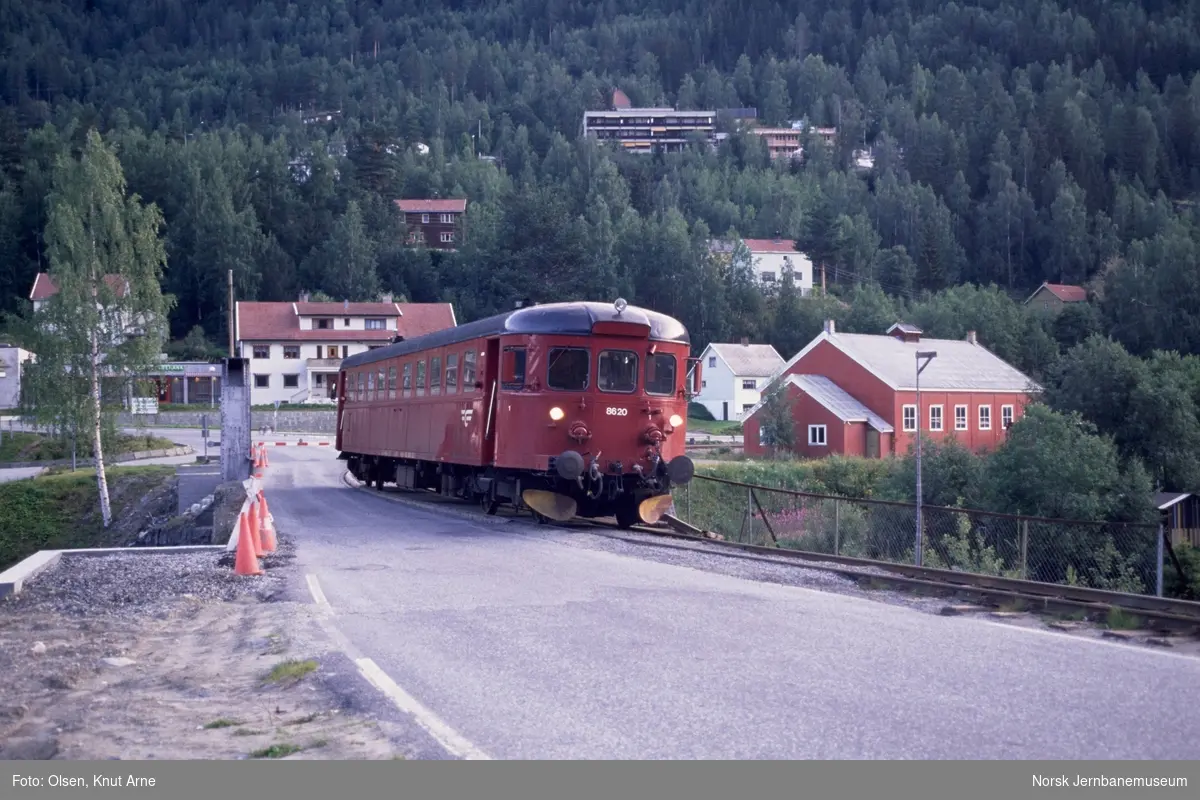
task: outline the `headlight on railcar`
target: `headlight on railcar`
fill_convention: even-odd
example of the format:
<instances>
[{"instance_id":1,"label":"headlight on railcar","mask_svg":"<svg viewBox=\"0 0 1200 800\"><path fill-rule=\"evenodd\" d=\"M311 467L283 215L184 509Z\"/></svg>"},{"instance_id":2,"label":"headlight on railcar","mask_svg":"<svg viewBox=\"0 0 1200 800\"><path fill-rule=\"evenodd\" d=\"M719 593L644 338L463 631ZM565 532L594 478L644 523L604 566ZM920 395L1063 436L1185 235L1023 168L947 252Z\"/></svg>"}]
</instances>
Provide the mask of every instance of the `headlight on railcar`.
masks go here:
<instances>
[{"instance_id":1,"label":"headlight on railcar","mask_svg":"<svg viewBox=\"0 0 1200 800\"><path fill-rule=\"evenodd\" d=\"M684 421L678 414L674 414L669 418L669 422L672 427L678 427L682 425Z\"/></svg>"},{"instance_id":2,"label":"headlight on railcar","mask_svg":"<svg viewBox=\"0 0 1200 800\"><path fill-rule=\"evenodd\" d=\"M561 421L564 417L564 411L559 407L554 407L550 409L549 414L552 420L557 421Z\"/></svg>"}]
</instances>

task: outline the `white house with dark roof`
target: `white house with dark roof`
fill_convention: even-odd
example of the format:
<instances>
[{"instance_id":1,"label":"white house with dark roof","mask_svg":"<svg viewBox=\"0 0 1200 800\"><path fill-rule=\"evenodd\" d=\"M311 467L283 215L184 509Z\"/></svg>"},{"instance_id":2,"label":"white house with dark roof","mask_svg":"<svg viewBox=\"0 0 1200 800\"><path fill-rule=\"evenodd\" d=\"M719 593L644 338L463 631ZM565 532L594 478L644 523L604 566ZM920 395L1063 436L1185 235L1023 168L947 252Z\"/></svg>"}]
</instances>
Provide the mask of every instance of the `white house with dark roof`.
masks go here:
<instances>
[{"instance_id":1,"label":"white house with dark roof","mask_svg":"<svg viewBox=\"0 0 1200 800\"><path fill-rule=\"evenodd\" d=\"M814 457L834 453L872 457L905 454L913 442L919 424L925 440L955 439L973 451L982 452L995 448L1042 387L982 345L973 331L962 340L926 338L919 327L897 322L884 335L838 333L832 320L827 322L823 331L779 370L793 404L797 452ZM760 436L760 402L743 419L746 454L761 454L772 445L769 437ZM916 394L917 352L937 353L921 373L919 404Z\"/></svg>"},{"instance_id":2,"label":"white house with dark roof","mask_svg":"<svg viewBox=\"0 0 1200 800\"><path fill-rule=\"evenodd\" d=\"M796 249L794 240L783 238L768 239L742 239L750 253L755 281L765 288L776 287L786 273L790 273L800 294L804 296L811 294L814 280L814 270L810 257ZM729 259L736 244L736 240L713 240L710 244L710 250L719 256Z\"/></svg>"},{"instance_id":3,"label":"white house with dark roof","mask_svg":"<svg viewBox=\"0 0 1200 800\"><path fill-rule=\"evenodd\" d=\"M711 343L700 356L702 387L694 402L700 403L718 420L739 420L760 401L762 390L784 365L784 360L771 344L750 344L746 338L740 344Z\"/></svg>"}]
</instances>

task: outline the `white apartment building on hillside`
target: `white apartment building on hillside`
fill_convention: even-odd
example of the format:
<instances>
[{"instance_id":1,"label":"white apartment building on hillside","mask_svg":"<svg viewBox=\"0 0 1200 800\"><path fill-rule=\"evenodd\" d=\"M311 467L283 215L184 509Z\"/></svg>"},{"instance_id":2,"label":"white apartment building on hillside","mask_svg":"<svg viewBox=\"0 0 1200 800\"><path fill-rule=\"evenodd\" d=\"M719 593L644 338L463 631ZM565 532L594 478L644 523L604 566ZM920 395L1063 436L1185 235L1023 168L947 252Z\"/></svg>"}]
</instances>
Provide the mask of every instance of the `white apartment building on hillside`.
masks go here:
<instances>
[{"instance_id":1,"label":"white apartment building on hillside","mask_svg":"<svg viewBox=\"0 0 1200 800\"><path fill-rule=\"evenodd\" d=\"M802 296L808 296L812 292L814 277L812 263L808 256L796 249L794 240L777 238L775 239L742 239L750 252L753 265L754 276L758 284L767 289L777 286L787 271L791 273L797 289ZM734 249L735 241L716 240L710 243L710 249L721 257L730 258Z\"/></svg>"},{"instance_id":2,"label":"white apartment building on hillside","mask_svg":"<svg viewBox=\"0 0 1200 800\"><path fill-rule=\"evenodd\" d=\"M251 402L256 405L279 404L331 404L335 402L335 382L342 358L389 344L398 336L408 339L456 326L454 311L450 303L338 302L311 302L303 294L298 302L237 302L235 339L239 356L248 359L251 378Z\"/></svg>"}]
</instances>

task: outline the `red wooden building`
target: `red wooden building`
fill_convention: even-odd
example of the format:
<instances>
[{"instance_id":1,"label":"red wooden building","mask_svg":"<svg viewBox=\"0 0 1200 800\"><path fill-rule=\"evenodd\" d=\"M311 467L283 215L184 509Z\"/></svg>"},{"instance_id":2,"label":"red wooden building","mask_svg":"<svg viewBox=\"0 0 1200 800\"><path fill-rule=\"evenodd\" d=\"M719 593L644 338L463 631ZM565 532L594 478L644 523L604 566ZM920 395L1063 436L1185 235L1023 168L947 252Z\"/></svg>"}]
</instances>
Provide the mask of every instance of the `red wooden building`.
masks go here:
<instances>
[{"instance_id":1,"label":"red wooden building","mask_svg":"<svg viewBox=\"0 0 1200 800\"><path fill-rule=\"evenodd\" d=\"M786 381L795 427L795 451L808 458L834 454L874 457L905 454L914 442L919 420L924 442L954 437L976 453L993 449L1002 441L1006 431L1042 387L977 342L973 331L963 340L925 339L918 327L897 323L883 335L838 333L830 320L824 331L788 362L773 382ZM763 401L749 412L743 423L746 455L763 455L769 448L760 435ZM920 374L920 410L916 398L917 352L934 351L937 355Z\"/></svg>"},{"instance_id":2,"label":"red wooden building","mask_svg":"<svg viewBox=\"0 0 1200 800\"><path fill-rule=\"evenodd\" d=\"M403 199L394 201L403 214L407 230L407 244L431 249L453 251L462 242L465 234L465 216L467 199Z\"/></svg>"}]
</instances>

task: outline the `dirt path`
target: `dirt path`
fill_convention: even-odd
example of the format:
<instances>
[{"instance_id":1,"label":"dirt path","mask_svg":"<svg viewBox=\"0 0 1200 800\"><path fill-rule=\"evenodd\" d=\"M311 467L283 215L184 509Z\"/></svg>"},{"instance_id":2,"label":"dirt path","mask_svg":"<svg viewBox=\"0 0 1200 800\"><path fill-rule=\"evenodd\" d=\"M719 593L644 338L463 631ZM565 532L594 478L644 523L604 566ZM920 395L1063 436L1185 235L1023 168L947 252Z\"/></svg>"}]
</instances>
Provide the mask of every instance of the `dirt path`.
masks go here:
<instances>
[{"instance_id":1,"label":"dirt path","mask_svg":"<svg viewBox=\"0 0 1200 800\"><path fill-rule=\"evenodd\" d=\"M283 566L268 570L271 579L236 579L211 552L197 555L122 556L103 567L97 559L70 559L35 582L30 593L0 603L0 759L231 759L265 757L312 759L390 759L398 755L386 735L370 717L359 714L337 689L346 672L313 619L312 605L277 601ZM129 572L156 569L158 578L131 585Z\"/></svg>"}]
</instances>

